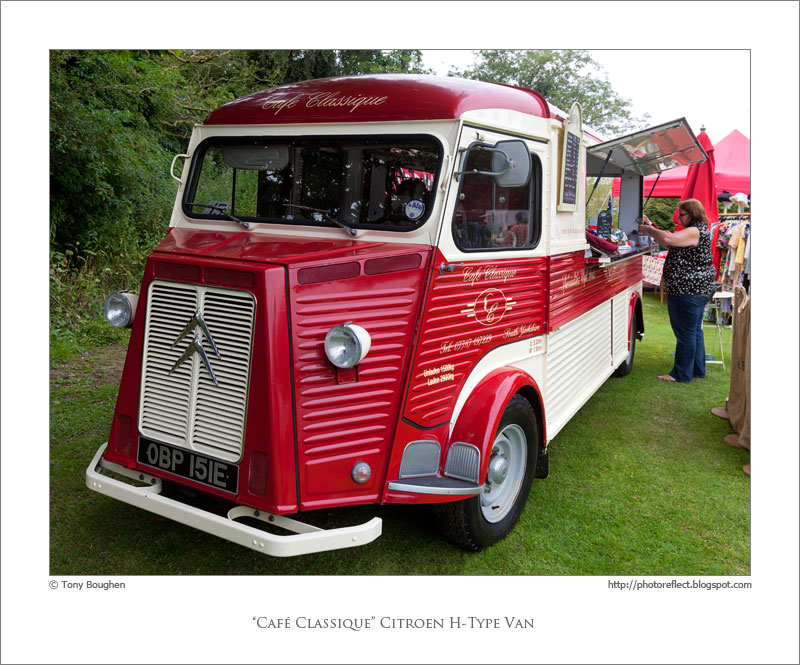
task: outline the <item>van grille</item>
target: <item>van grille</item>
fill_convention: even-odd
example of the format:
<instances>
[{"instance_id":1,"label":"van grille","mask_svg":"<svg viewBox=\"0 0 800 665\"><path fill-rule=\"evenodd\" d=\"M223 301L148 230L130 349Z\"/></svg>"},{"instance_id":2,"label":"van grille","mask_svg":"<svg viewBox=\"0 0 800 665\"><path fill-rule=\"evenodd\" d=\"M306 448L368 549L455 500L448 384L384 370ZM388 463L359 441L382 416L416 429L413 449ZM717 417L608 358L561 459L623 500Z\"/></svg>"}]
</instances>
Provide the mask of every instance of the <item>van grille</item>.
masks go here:
<instances>
[{"instance_id":1,"label":"van grille","mask_svg":"<svg viewBox=\"0 0 800 665\"><path fill-rule=\"evenodd\" d=\"M145 331L139 426L143 435L162 442L190 449L235 463L241 457L244 437L255 304L254 298L250 292L157 280L153 280L149 289ZM199 353L195 352L170 373L171 369L196 338L200 339L217 380L215 384ZM210 342L196 324L173 349L173 345L199 310L220 355L216 355Z\"/></svg>"}]
</instances>

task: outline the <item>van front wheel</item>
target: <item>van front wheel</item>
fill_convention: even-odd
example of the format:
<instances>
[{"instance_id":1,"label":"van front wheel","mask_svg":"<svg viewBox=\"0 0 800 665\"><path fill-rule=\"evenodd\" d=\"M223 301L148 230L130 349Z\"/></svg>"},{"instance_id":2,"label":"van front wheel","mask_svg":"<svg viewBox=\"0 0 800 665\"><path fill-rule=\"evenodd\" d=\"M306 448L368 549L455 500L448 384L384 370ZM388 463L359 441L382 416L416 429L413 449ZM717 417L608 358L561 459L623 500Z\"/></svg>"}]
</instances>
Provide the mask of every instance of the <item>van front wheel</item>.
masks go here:
<instances>
[{"instance_id":1,"label":"van front wheel","mask_svg":"<svg viewBox=\"0 0 800 665\"><path fill-rule=\"evenodd\" d=\"M529 402L520 395L514 395L505 410L493 442L484 486L481 494L466 500L450 503L439 504L434 507L438 523L444 534L457 545L473 551L479 551L501 540L511 531L521 515L529 494L541 444L537 418Z\"/></svg>"}]
</instances>

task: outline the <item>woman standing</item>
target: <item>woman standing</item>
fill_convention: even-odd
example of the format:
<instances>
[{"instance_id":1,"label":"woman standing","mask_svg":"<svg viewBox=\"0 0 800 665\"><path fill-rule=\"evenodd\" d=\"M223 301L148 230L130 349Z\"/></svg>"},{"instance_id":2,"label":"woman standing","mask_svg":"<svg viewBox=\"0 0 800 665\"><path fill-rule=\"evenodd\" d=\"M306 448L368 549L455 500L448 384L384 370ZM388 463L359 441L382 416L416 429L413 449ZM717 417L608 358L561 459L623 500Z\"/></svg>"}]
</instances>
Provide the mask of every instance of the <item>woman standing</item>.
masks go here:
<instances>
[{"instance_id":1,"label":"woman standing","mask_svg":"<svg viewBox=\"0 0 800 665\"><path fill-rule=\"evenodd\" d=\"M702 204L694 198L679 202L678 211L682 229L674 232L665 231L657 228L644 216L645 224L639 226L640 233L648 234L663 246L669 248L663 271L671 326L677 340L673 367L669 373L658 377L662 381L681 382L690 382L695 378L705 378L705 347L702 324L704 310L715 289L715 271L713 267L709 223Z\"/></svg>"}]
</instances>

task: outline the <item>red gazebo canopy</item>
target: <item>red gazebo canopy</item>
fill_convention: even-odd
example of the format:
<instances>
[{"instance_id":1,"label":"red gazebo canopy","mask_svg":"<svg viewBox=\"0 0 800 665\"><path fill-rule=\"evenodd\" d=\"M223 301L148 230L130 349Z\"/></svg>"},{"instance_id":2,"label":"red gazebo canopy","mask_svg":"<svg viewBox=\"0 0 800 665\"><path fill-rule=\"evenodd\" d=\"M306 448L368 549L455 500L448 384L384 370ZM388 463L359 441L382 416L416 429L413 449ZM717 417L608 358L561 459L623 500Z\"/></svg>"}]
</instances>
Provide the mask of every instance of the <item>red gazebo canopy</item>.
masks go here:
<instances>
[{"instance_id":1,"label":"red gazebo canopy","mask_svg":"<svg viewBox=\"0 0 800 665\"><path fill-rule=\"evenodd\" d=\"M716 164L716 181L717 195L726 190L732 195L741 192L750 195L750 140L736 129L727 136L714 145ZM664 172L658 180L651 197L680 198L689 167L683 166ZM644 197L648 196L656 180L656 175L644 177ZM615 179L612 191L613 196L619 196L619 179Z\"/></svg>"},{"instance_id":2,"label":"red gazebo canopy","mask_svg":"<svg viewBox=\"0 0 800 665\"><path fill-rule=\"evenodd\" d=\"M737 130L735 130L715 145L716 171L717 190L718 194L725 190L733 194L740 193L750 194L750 139Z\"/></svg>"}]
</instances>

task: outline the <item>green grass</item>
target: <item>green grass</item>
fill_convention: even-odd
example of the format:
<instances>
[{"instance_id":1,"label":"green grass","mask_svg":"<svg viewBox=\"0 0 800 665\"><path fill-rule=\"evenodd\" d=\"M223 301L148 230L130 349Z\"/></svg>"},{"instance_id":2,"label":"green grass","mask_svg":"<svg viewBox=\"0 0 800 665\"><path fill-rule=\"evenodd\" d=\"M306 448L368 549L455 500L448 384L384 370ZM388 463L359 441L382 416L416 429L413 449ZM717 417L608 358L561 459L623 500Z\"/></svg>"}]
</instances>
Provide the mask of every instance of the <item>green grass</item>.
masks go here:
<instances>
[{"instance_id":1,"label":"green grass","mask_svg":"<svg viewBox=\"0 0 800 665\"><path fill-rule=\"evenodd\" d=\"M95 493L84 487L84 470L109 430L124 347L118 344L81 353L60 351L51 370L51 466L50 575L209 575L232 574L321 575L342 574L375 575L748 575L750 571L750 483L741 470L750 454L727 446L722 439L732 431L728 422L710 415L710 408L724 405L729 386L729 370L709 364L706 379L683 385L660 382L654 378L670 369L674 341L665 309L655 294L645 293L645 340L638 344L633 372L623 379L611 378L550 443L550 477L534 483L523 517L507 539L479 554L466 553L443 539L426 507L369 506L308 513L303 519L318 526L331 527L360 523L378 515L383 521L383 535L368 546L285 559L270 558ZM715 353L716 332L710 327L706 334L708 352ZM731 331L723 330L726 362L729 366Z\"/></svg>"}]
</instances>

